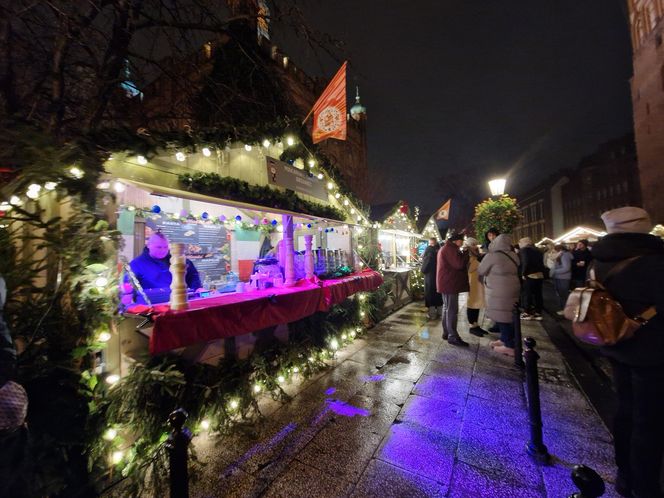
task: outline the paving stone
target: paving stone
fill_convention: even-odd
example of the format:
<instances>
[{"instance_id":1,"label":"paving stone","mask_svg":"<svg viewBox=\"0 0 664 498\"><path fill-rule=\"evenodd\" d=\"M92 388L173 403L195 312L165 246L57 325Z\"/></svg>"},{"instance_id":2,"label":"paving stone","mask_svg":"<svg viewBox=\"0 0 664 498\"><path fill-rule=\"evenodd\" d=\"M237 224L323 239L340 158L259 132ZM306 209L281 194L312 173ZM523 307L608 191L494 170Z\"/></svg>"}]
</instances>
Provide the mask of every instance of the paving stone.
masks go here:
<instances>
[{"instance_id":1,"label":"paving stone","mask_svg":"<svg viewBox=\"0 0 664 498\"><path fill-rule=\"evenodd\" d=\"M416 382L425 370L428 360L425 356L415 352L401 351L388 360L388 362L380 369L380 373L390 378Z\"/></svg>"},{"instance_id":2,"label":"paving stone","mask_svg":"<svg viewBox=\"0 0 664 498\"><path fill-rule=\"evenodd\" d=\"M606 481L614 482L616 471L614 460L614 451L612 443L602 441L595 438L590 438L568 433L563 433L558 431L548 430L545 426L544 431L544 442L547 447L550 454L554 456L565 464L570 468L577 464L584 464L594 469Z\"/></svg>"},{"instance_id":3,"label":"paving stone","mask_svg":"<svg viewBox=\"0 0 664 498\"><path fill-rule=\"evenodd\" d=\"M502 379L499 381L488 376L473 376L470 384L469 393L474 396L498 402L504 401L508 401L515 406L525 406L525 397L522 383L515 380Z\"/></svg>"},{"instance_id":4,"label":"paving stone","mask_svg":"<svg viewBox=\"0 0 664 498\"><path fill-rule=\"evenodd\" d=\"M503 432L499 432L500 427L496 427L496 430L491 431L482 426L465 422L462 428L457 456L460 461L488 471L498 478L519 486L539 489L542 485L542 477L538 467L526 453L526 441Z\"/></svg>"},{"instance_id":5,"label":"paving stone","mask_svg":"<svg viewBox=\"0 0 664 498\"><path fill-rule=\"evenodd\" d=\"M368 465L352 495L353 498L442 498L446 496L448 487L431 480L382 461L373 459Z\"/></svg>"},{"instance_id":6,"label":"paving stone","mask_svg":"<svg viewBox=\"0 0 664 498\"><path fill-rule=\"evenodd\" d=\"M266 498L276 498L278 497L289 498L333 497L345 497L350 495L353 485L340 479L330 476L326 473L298 462L294 462L287 470L274 481L263 496Z\"/></svg>"},{"instance_id":7,"label":"paving stone","mask_svg":"<svg viewBox=\"0 0 664 498\"><path fill-rule=\"evenodd\" d=\"M236 468L234 471L222 476L209 476L204 474L197 480L190 479L190 496L193 498L249 498L258 497L265 489L266 483Z\"/></svg>"},{"instance_id":8,"label":"paving stone","mask_svg":"<svg viewBox=\"0 0 664 498\"><path fill-rule=\"evenodd\" d=\"M330 403L331 408L334 413L334 417L328 427L336 427L341 431L362 430L366 430L375 434L384 435L392 424L401 410L400 406L384 400L357 395L349 400L347 404L334 404Z\"/></svg>"},{"instance_id":9,"label":"paving stone","mask_svg":"<svg viewBox=\"0 0 664 498\"><path fill-rule=\"evenodd\" d=\"M413 389L415 382L389 378L380 373L375 375L365 377L365 383L362 387L356 394L393 403L399 405L404 403Z\"/></svg>"},{"instance_id":10,"label":"paving stone","mask_svg":"<svg viewBox=\"0 0 664 498\"><path fill-rule=\"evenodd\" d=\"M551 384L542 384L540 387L540 399L542 406L555 405L551 409L562 406L569 410L574 411L579 409L584 410L588 410L592 409L590 404L586 397L576 388Z\"/></svg>"},{"instance_id":11,"label":"paving stone","mask_svg":"<svg viewBox=\"0 0 664 498\"><path fill-rule=\"evenodd\" d=\"M442 484L449 484L454 463L454 455L457 444L456 439L430 430L419 425L407 423L403 423L392 426L376 455L379 459Z\"/></svg>"},{"instance_id":12,"label":"paving stone","mask_svg":"<svg viewBox=\"0 0 664 498\"><path fill-rule=\"evenodd\" d=\"M483 469L474 467L463 463L457 463L454 469L454 474L448 498L540 498L544 495L540 489L526 487L503 480L498 476ZM562 495L556 498L563 498Z\"/></svg>"},{"instance_id":13,"label":"paving stone","mask_svg":"<svg viewBox=\"0 0 664 498\"><path fill-rule=\"evenodd\" d=\"M611 443L612 439L611 435L598 414L593 409L570 409L563 406L547 404L542 406L542 420L544 428L552 430L591 438L595 440Z\"/></svg>"},{"instance_id":14,"label":"paving stone","mask_svg":"<svg viewBox=\"0 0 664 498\"><path fill-rule=\"evenodd\" d=\"M367 346L354 354L348 359L361 363L377 367L383 367L387 362L395 353L396 349L389 350L379 349L372 346Z\"/></svg>"},{"instance_id":15,"label":"paving stone","mask_svg":"<svg viewBox=\"0 0 664 498\"><path fill-rule=\"evenodd\" d=\"M566 466L559 462L555 462L551 465L547 466L542 466L542 471L547 497L551 498L568 497L579 491L573 483L571 478L572 468ZM605 482L605 493L601 496L604 498L620 498L620 496L615 490L612 483Z\"/></svg>"},{"instance_id":16,"label":"paving stone","mask_svg":"<svg viewBox=\"0 0 664 498\"><path fill-rule=\"evenodd\" d=\"M397 417L397 420L408 423L421 426L431 430L448 436L454 439L458 438L463 418L464 408L463 404L459 404L448 401L419 396L410 396L408 400Z\"/></svg>"},{"instance_id":17,"label":"paving stone","mask_svg":"<svg viewBox=\"0 0 664 498\"><path fill-rule=\"evenodd\" d=\"M446 363L435 361L430 361L423 373L430 376L449 377L451 376L457 379L471 379L473 370L472 361L470 364L450 363Z\"/></svg>"},{"instance_id":18,"label":"paving stone","mask_svg":"<svg viewBox=\"0 0 664 498\"><path fill-rule=\"evenodd\" d=\"M523 372L512 364L508 366L487 364L477 362L475 366L473 373L474 376L487 377L500 381L504 379L522 382L524 377Z\"/></svg>"},{"instance_id":19,"label":"paving stone","mask_svg":"<svg viewBox=\"0 0 664 498\"><path fill-rule=\"evenodd\" d=\"M433 376L424 374L414 387L412 393L417 395L449 401L459 404L463 404L468 394L471 377L457 377L453 375L439 375Z\"/></svg>"},{"instance_id":20,"label":"paving stone","mask_svg":"<svg viewBox=\"0 0 664 498\"><path fill-rule=\"evenodd\" d=\"M530 428L529 421L527 412L522 405L515 406L506 401L502 402L491 401L473 396L468 396L466 403L464 420L469 423L484 427L488 430L494 430L498 429L503 433L512 435L523 441L529 440Z\"/></svg>"}]
</instances>

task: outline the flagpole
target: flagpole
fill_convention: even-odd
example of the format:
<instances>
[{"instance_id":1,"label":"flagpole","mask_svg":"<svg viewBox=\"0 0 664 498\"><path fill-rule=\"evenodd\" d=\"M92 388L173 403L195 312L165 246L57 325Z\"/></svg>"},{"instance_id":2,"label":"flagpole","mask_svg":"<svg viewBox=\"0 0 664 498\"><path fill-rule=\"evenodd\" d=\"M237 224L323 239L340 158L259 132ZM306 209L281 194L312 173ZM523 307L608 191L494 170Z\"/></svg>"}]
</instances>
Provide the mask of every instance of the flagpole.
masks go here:
<instances>
[{"instance_id":1,"label":"flagpole","mask_svg":"<svg viewBox=\"0 0 664 498\"><path fill-rule=\"evenodd\" d=\"M313 106L306 116L303 120L301 124L301 126L303 126L311 115L313 113L314 109Z\"/></svg>"}]
</instances>

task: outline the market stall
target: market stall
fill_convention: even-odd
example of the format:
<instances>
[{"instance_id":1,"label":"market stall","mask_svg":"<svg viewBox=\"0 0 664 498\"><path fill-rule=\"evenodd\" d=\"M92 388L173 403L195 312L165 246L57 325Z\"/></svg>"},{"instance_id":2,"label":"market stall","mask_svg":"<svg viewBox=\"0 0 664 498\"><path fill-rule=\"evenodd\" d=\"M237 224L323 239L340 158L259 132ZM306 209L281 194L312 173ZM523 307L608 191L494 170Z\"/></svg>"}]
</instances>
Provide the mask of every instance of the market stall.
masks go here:
<instances>
[{"instance_id":1,"label":"market stall","mask_svg":"<svg viewBox=\"0 0 664 498\"><path fill-rule=\"evenodd\" d=\"M107 368L123 371L134 355L148 348L153 355L183 348L196 348L195 360L211 362L217 357L238 353L215 343L287 324L320 311L324 311L357 292L376 289L383 281L378 273L364 270L356 252L356 230L368 224L367 217L349 196L345 195L312 158L306 168L301 161L284 162L276 158L288 143L286 139L283 144L264 143L262 147L237 144L217 151L203 147L196 153L165 151L151 158L115 154L106 164L108 176L99 187L108 216L122 234L124 244L118 259L123 271L120 287L123 297L123 312L127 318L114 345L109 343ZM147 288L140 283L145 279L134 262L143 254L152 254L149 242L155 233L166 238L173 254L175 244L182 250L182 283L192 266L198 276L194 287L188 280L176 294L176 275L165 287ZM175 296L184 301L174 307ZM248 355L249 346L239 354ZM138 323L141 334L134 332Z\"/></svg>"}]
</instances>

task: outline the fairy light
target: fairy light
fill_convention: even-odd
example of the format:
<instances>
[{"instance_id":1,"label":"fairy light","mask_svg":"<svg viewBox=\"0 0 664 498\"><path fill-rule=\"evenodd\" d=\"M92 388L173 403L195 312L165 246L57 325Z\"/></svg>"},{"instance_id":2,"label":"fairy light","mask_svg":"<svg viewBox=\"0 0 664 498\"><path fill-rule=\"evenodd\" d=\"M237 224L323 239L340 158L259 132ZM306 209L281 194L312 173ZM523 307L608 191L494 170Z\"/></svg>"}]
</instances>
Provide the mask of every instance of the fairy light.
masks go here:
<instances>
[{"instance_id":1,"label":"fairy light","mask_svg":"<svg viewBox=\"0 0 664 498\"><path fill-rule=\"evenodd\" d=\"M348 199L344 199L343 204L345 205L343 206L348 206L350 204Z\"/></svg>"},{"instance_id":2,"label":"fairy light","mask_svg":"<svg viewBox=\"0 0 664 498\"><path fill-rule=\"evenodd\" d=\"M328 182L327 185L327 189L330 190L334 189L334 183L332 182Z\"/></svg>"},{"instance_id":3,"label":"fairy light","mask_svg":"<svg viewBox=\"0 0 664 498\"><path fill-rule=\"evenodd\" d=\"M55 189L57 187L57 183L55 182L49 181L44 184L44 188L47 190L51 191Z\"/></svg>"},{"instance_id":4,"label":"fairy light","mask_svg":"<svg viewBox=\"0 0 664 498\"><path fill-rule=\"evenodd\" d=\"M114 451L111 456L111 460L112 464L116 465L122 462L124 455L123 451L117 450L119 451Z\"/></svg>"},{"instance_id":5,"label":"fairy light","mask_svg":"<svg viewBox=\"0 0 664 498\"><path fill-rule=\"evenodd\" d=\"M336 192L334 196L337 200L338 199L342 196L341 195L338 191L337 194Z\"/></svg>"},{"instance_id":6,"label":"fairy light","mask_svg":"<svg viewBox=\"0 0 664 498\"><path fill-rule=\"evenodd\" d=\"M355 214L355 209L353 208L350 209L350 213L351 215Z\"/></svg>"},{"instance_id":7,"label":"fairy light","mask_svg":"<svg viewBox=\"0 0 664 498\"><path fill-rule=\"evenodd\" d=\"M363 311L360 311L360 317L364 318L366 315L367 314Z\"/></svg>"},{"instance_id":8,"label":"fairy light","mask_svg":"<svg viewBox=\"0 0 664 498\"><path fill-rule=\"evenodd\" d=\"M176 151L175 157L177 161L181 162L185 161L186 157L184 153L180 151L178 151L177 153Z\"/></svg>"},{"instance_id":9,"label":"fairy light","mask_svg":"<svg viewBox=\"0 0 664 498\"><path fill-rule=\"evenodd\" d=\"M201 151L204 156L206 157L210 157L211 155L211 150L207 147L203 147Z\"/></svg>"},{"instance_id":10,"label":"fairy light","mask_svg":"<svg viewBox=\"0 0 664 498\"><path fill-rule=\"evenodd\" d=\"M315 358L311 356L308 359L309 362L312 363L315 361Z\"/></svg>"},{"instance_id":11,"label":"fairy light","mask_svg":"<svg viewBox=\"0 0 664 498\"><path fill-rule=\"evenodd\" d=\"M268 139L264 139L262 143L263 147L268 148L270 145L270 141Z\"/></svg>"},{"instance_id":12,"label":"fairy light","mask_svg":"<svg viewBox=\"0 0 664 498\"><path fill-rule=\"evenodd\" d=\"M318 173L317 178L320 180L322 180L324 176L323 175L322 173Z\"/></svg>"},{"instance_id":13,"label":"fairy light","mask_svg":"<svg viewBox=\"0 0 664 498\"><path fill-rule=\"evenodd\" d=\"M11 195L9 202L11 205L18 206L22 205L22 202L20 198L14 195L12 197Z\"/></svg>"},{"instance_id":14,"label":"fairy light","mask_svg":"<svg viewBox=\"0 0 664 498\"><path fill-rule=\"evenodd\" d=\"M345 334L342 334L341 338L342 340L346 340L348 336L344 333Z\"/></svg>"},{"instance_id":15,"label":"fairy light","mask_svg":"<svg viewBox=\"0 0 664 498\"><path fill-rule=\"evenodd\" d=\"M4 202L0 203L0 211L7 212L11 210L12 208L12 206L7 202Z\"/></svg>"},{"instance_id":16,"label":"fairy light","mask_svg":"<svg viewBox=\"0 0 664 498\"><path fill-rule=\"evenodd\" d=\"M356 337L356 333L355 331L351 331L350 334L351 338L355 338Z\"/></svg>"},{"instance_id":17,"label":"fairy light","mask_svg":"<svg viewBox=\"0 0 664 498\"><path fill-rule=\"evenodd\" d=\"M283 375L279 375L277 378L277 380L280 384L284 382L285 382L285 377Z\"/></svg>"},{"instance_id":18,"label":"fairy light","mask_svg":"<svg viewBox=\"0 0 664 498\"><path fill-rule=\"evenodd\" d=\"M95 286L98 288L102 288L108 285L108 279L105 277L98 277L95 281Z\"/></svg>"},{"instance_id":19,"label":"fairy light","mask_svg":"<svg viewBox=\"0 0 664 498\"><path fill-rule=\"evenodd\" d=\"M210 428L210 421L207 419L203 419L200 424L201 429L202 429L206 431Z\"/></svg>"},{"instance_id":20,"label":"fairy light","mask_svg":"<svg viewBox=\"0 0 664 498\"><path fill-rule=\"evenodd\" d=\"M335 338L333 338L330 342L330 348L333 350L337 350L339 347L339 343L337 339Z\"/></svg>"},{"instance_id":21,"label":"fairy light","mask_svg":"<svg viewBox=\"0 0 664 498\"><path fill-rule=\"evenodd\" d=\"M73 167L69 169L69 171L73 177L77 179L81 179L84 175L84 171L77 167Z\"/></svg>"},{"instance_id":22,"label":"fairy light","mask_svg":"<svg viewBox=\"0 0 664 498\"><path fill-rule=\"evenodd\" d=\"M125 186L124 184L118 181L115 181L113 185L113 189L116 193L120 193L124 192L126 187Z\"/></svg>"},{"instance_id":23,"label":"fairy light","mask_svg":"<svg viewBox=\"0 0 664 498\"><path fill-rule=\"evenodd\" d=\"M293 146L295 142L295 140L292 136L288 136L286 139L286 142L288 146Z\"/></svg>"},{"instance_id":24,"label":"fairy light","mask_svg":"<svg viewBox=\"0 0 664 498\"><path fill-rule=\"evenodd\" d=\"M31 199L36 199L39 197L40 189L41 191L41 186L36 184L31 184L28 188L27 193L26 191L26 196Z\"/></svg>"},{"instance_id":25,"label":"fairy light","mask_svg":"<svg viewBox=\"0 0 664 498\"><path fill-rule=\"evenodd\" d=\"M105 380L109 385L113 385L117 383L120 379L120 376L116 374L112 374L112 375L107 376Z\"/></svg>"},{"instance_id":26,"label":"fairy light","mask_svg":"<svg viewBox=\"0 0 664 498\"><path fill-rule=\"evenodd\" d=\"M316 164L314 159L309 159L308 162L308 164L310 168L314 168Z\"/></svg>"},{"instance_id":27,"label":"fairy light","mask_svg":"<svg viewBox=\"0 0 664 498\"><path fill-rule=\"evenodd\" d=\"M299 366L298 368L297 366L293 368L293 373L297 374L298 372L299 374Z\"/></svg>"},{"instance_id":28,"label":"fairy light","mask_svg":"<svg viewBox=\"0 0 664 498\"><path fill-rule=\"evenodd\" d=\"M239 406L239 401L234 399L230 401L229 406L231 410L236 410Z\"/></svg>"},{"instance_id":29,"label":"fairy light","mask_svg":"<svg viewBox=\"0 0 664 498\"><path fill-rule=\"evenodd\" d=\"M139 165L145 165L149 162L148 161L146 157L142 155L138 155L137 157L137 161Z\"/></svg>"},{"instance_id":30,"label":"fairy light","mask_svg":"<svg viewBox=\"0 0 664 498\"><path fill-rule=\"evenodd\" d=\"M258 393L262 390L262 386L260 384L256 383L253 387L253 391L254 393Z\"/></svg>"},{"instance_id":31,"label":"fairy light","mask_svg":"<svg viewBox=\"0 0 664 498\"><path fill-rule=\"evenodd\" d=\"M247 152L250 152L252 150L252 146L250 144L246 144L245 143L244 148Z\"/></svg>"},{"instance_id":32,"label":"fairy light","mask_svg":"<svg viewBox=\"0 0 664 498\"><path fill-rule=\"evenodd\" d=\"M107 331L104 331L99 334L98 339L101 342L108 342L111 338L112 336L110 335L112 334Z\"/></svg>"},{"instance_id":33,"label":"fairy light","mask_svg":"<svg viewBox=\"0 0 664 498\"><path fill-rule=\"evenodd\" d=\"M108 428L103 435L103 439L107 441L111 441L117 437L117 430L113 428Z\"/></svg>"},{"instance_id":34,"label":"fairy light","mask_svg":"<svg viewBox=\"0 0 664 498\"><path fill-rule=\"evenodd\" d=\"M97 186L98 189L102 190L106 190L110 188L110 182L108 181L101 181Z\"/></svg>"}]
</instances>

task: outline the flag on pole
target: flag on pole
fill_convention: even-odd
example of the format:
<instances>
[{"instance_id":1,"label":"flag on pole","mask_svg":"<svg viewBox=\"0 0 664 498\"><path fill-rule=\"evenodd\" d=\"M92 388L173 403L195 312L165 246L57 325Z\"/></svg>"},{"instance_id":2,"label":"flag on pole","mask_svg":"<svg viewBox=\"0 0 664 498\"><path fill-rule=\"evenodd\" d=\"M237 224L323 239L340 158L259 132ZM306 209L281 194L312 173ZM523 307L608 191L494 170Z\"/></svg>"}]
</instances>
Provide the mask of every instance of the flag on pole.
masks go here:
<instances>
[{"instance_id":1,"label":"flag on pole","mask_svg":"<svg viewBox=\"0 0 664 498\"><path fill-rule=\"evenodd\" d=\"M446 235L449 223L451 206L451 199L449 199L435 212L434 217L435 221L440 234L443 239L447 236Z\"/></svg>"},{"instance_id":2,"label":"flag on pole","mask_svg":"<svg viewBox=\"0 0 664 498\"><path fill-rule=\"evenodd\" d=\"M345 61L325 90L314 104L313 111L314 118L312 135L313 143L317 143L330 138L342 140L346 140L346 67L347 63Z\"/></svg>"}]
</instances>

